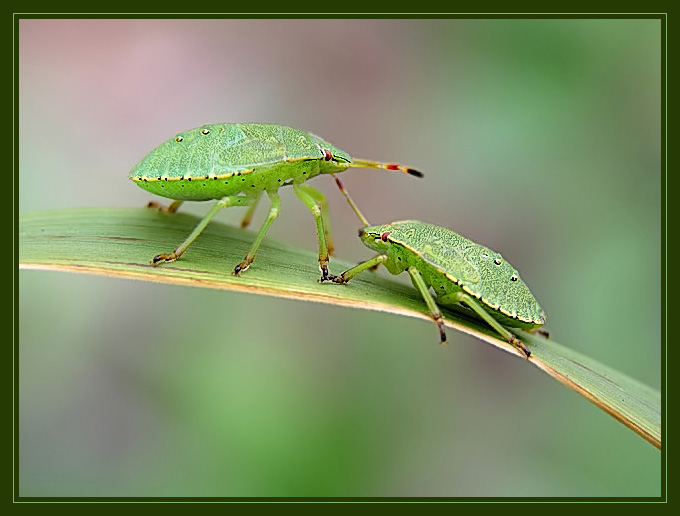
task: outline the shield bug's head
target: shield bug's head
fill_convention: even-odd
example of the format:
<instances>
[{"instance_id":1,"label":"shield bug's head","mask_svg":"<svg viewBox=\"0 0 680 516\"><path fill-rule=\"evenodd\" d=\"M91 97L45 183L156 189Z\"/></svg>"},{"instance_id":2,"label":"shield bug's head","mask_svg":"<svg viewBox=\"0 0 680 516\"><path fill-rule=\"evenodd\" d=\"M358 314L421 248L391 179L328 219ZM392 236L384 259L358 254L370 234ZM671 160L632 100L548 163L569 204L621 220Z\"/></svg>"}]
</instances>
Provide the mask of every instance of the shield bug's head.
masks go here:
<instances>
[{"instance_id":1,"label":"shield bug's head","mask_svg":"<svg viewBox=\"0 0 680 516\"><path fill-rule=\"evenodd\" d=\"M351 166L351 158L346 152L339 149L328 142L314 135L312 135L317 145L318 145L321 157L320 164L321 173L334 173L344 171Z\"/></svg>"},{"instance_id":2,"label":"shield bug's head","mask_svg":"<svg viewBox=\"0 0 680 516\"><path fill-rule=\"evenodd\" d=\"M362 241L367 247L380 253L386 252L390 245L389 237L391 230L391 225L381 225L379 226L370 226L359 230L359 235Z\"/></svg>"},{"instance_id":3,"label":"shield bug's head","mask_svg":"<svg viewBox=\"0 0 680 516\"><path fill-rule=\"evenodd\" d=\"M333 162L342 165L349 165L352 161L350 156L346 152L331 145L327 143L325 148L324 146L324 160Z\"/></svg>"}]
</instances>

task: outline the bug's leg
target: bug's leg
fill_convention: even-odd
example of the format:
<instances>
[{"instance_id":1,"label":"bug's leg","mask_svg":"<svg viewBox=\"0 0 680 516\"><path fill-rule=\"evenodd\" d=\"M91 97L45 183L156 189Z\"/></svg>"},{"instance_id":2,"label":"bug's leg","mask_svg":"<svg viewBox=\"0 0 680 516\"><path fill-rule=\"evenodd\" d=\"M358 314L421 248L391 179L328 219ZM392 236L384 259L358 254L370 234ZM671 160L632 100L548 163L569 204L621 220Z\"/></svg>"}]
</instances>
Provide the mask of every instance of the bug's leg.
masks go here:
<instances>
[{"instance_id":1,"label":"bug's leg","mask_svg":"<svg viewBox=\"0 0 680 516\"><path fill-rule=\"evenodd\" d=\"M443 344L446 342L446 335L445 326L443 322L443 317L441 312L435 301L430 293L428 285L425 282L417 268L412 266L407 269L407 271L411 277L413 284L421 294L427 305L431 315L438 327L440 335L440 343Z\"/></svg>"},{"instance_id":2,"label":"bug's leg","mask_svg":"<svg viewBox=\"0 0 680 516\"><path fill-rule=\"evenodd\" d=\"M149 201L147 204L147 208L155 209L160 212L169 213L175 213L178 209L183 203L185 201L179 200L174 200L173 202L166 206L162 204L158 203L154 201Z\"/></svg>"},{"instance_id":3,"label":"bug's leg","mask_svg":"<svg viewBox=\"0 0 680 516\"><path fill-rule=\"evenodd\" d=\"M515 335L505 328L488 313L479 303L475 298L463 292L459 292L453 295L455 301L466 304L470 308L481 318L486 322L504 338L508 342L520 350L529 358L531 354L530 350L526 347L522 341L518 339Z\"/></svg>"},{"instance_id":4,"label":"bug's leg","mask_svg":"<svg viewBox=\"0 0 680 516\"><path fill-rule=\"evenodd\" d=\"M230 206L246 206L253 200L243 196L231 196L218 200L194 229L190 235L176 248L170 253L156 255L151 262L154 266L162 262L170 262L174 261L182 255L189 246L200 234L220 209Z\"/></svg>"},{"instance_id":5,"label":"bug's leg","mask_svg":"<svg viewBox=\"0 0 680 516\"><path fill-rule=\"evenodd\" d=\"M319 265L322 275L320 281L325 281L329 279L329 275L327 263L329 259L329 255L322 209L319 206L313 197L299 184L293 183L293 190L298 197L308 208L312 213L315 219L319 244Z\"/></svg>"},{"instance_id":6,"label":"bug's leg","mask_svg":"<svg viewBox=\"0 0 680 516\"><path fill-rule=\"evenodd\" d=\"M261 191L255 198L253 202L245 213L240 225L241 228L245 228L249 226L251 222L254 212L261 197L262 193Z\"/></svg>"},{"instance_id":7,"label":"bug's leg","mask_svg":"<svg viewBox=\"0 0 680 516\"><path fill-rule=\"evenodd\" d=\"M544 327L537 327L539 328L535 328L528 330L530 334L531 333L535 335L540 335L547 339L551 338L550 337L550 333L548 329Z\"/></svg>"},{"instance_id":8,"label":"bug's leg","mask_svg":"<svg viewBox=\"0 0 680 516\"><path fill-rule=\"evenodd\" d=\"M280 199L277 193L273 191L268 191L267 193L271 201L271 205L267 219L265 221L261 227L255 240L251 246L243 261L234 268L233 274L237 276L242 272L248 269L254 260L256 254L271 224L277 217L279 213L280 203Z\"/></svg>"},{"instance_id":9,"label":"bug's leg","mask_svg":"<svg viewBox=\"0 0 680 516\"><path fill-rule=\"evenodd\" d=\"M323 220L324 232L325 230L326 243L328 254L332 256L334 253L334 246L331 232L330 219L328 208L328 203L324 195L317 189L306 184L299 184L300 188L310 195L318 204L321 209L321 216Z\"/></svg>"},{"instance_id":10,"label":"bug's leg","mask_svg":"<svg viewBox=\"0 0 680 516\"><path fill-rule=\"evenodd\" d=\"M344 272L338 276L329 276L321 281L326 280L341 284L345 284L357 275L363 271L376 268L387 261L388 257L385 255L377 255L377 256L364 262L362 262Z\"/></svg>"}]
</instances>

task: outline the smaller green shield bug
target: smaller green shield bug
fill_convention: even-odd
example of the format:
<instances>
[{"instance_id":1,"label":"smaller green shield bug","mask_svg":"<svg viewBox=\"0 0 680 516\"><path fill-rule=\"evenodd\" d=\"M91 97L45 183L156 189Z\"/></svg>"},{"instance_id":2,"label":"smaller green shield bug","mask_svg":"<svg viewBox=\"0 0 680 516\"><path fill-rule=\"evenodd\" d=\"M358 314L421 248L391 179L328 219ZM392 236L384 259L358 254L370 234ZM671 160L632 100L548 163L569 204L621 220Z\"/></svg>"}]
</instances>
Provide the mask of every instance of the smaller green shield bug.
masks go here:
<instances>
[{"instance_id":1,"label":"smaller green shield bug","mask_svg":"<svg viewBox=\"0 0 680 516\"><path fill-rule=\"evenodd\" d=\"M153 266L178 259L205 228L209 222L221 208L232 206L249 206L241 224L242 228L249 225L254 209L264 192L272 200L269 213L244 259L234 270L235 275L247 270L255 258L256 253L271 224L278 217L280 204L278 190L282 186L291 185L295 194L307 207L315 218L319 247L319 266L324 280L329 276L327 264L333 247L326 199L321 192L308 185L306 181L321 174L339 173L351 167L397 170L422 178L422 172L397 164L356 159L322 139L307 132L281 125L264 123L223 123L203 126L179 133L150 152L130 171L129 178L145 191L175 200L166 207L150 201L149 206L165 212L175 212L184 201L217 201L188 237L170 253L159 254L152 259Z\"/></svg>"},{"instance_id":2,"label":"smaller green shield bug","mask_svg":"<svg viewBox=\"0 0 680 516\"><path fill-rule=\"evenodd\" d=\"M340 275L329 277L329 281L344 284L363 271L384 265L390 273L396 275L406 271L410 276L414 287L419 291L427 305L431 316L438 326L442 344L447 340L442 314L438 306L455 307L463 305L488 324L507 341L530 358L531 352L508 328L518 328L540 331L546 320L545 314L530 291L517 272L499 253L476 243L446 228L411 220L371 226L348 195L340 181L336 177L336 182L365 227L358 232L363 244L380 254L347 270ZM434 291L436 298L430 293L430 288Z\"/></svg>"}]
</instances>

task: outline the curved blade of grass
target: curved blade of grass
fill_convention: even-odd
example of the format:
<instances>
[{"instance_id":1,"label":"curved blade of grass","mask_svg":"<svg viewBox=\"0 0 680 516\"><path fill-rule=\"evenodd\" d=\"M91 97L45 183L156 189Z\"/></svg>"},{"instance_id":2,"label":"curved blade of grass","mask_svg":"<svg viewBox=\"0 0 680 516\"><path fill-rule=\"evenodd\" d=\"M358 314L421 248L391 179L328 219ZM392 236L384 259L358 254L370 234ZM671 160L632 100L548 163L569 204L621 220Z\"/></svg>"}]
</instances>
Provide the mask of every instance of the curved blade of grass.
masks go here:
<instances>
[{"instance_id":1,"label":"curved blade of grass","mask_svg":"<svg viewBox=\"0 0 680 516\"><path fill-rule=\"evenodd\" d=\"M408 286L371 274L360 275L348 285L320 284L316 253L268 240L262 244L255 267L239 277L232 276L233 266L241 261L253 240L253 233L212 221L181 260L158 267L151 266L149 260L154 255L172 250L193 228L199 219L186 213L166 214L146 209L78 209L21 214L19 224L19 263L21 268L49 269L138 279L143 280L240 291L375 310L428 319L427 310L418 293ZM528 361L588 399L657 447L661 446L661 400L658 392L620 373L551 340L521 331L521 336L532 351L532 356ZM446 310L446 325L477 337L508 352L524 357L520 352L497 337L492 330L464 314ZM332 259L333 272L342 270L354 264Z\"/></svg>"}]
</instances>

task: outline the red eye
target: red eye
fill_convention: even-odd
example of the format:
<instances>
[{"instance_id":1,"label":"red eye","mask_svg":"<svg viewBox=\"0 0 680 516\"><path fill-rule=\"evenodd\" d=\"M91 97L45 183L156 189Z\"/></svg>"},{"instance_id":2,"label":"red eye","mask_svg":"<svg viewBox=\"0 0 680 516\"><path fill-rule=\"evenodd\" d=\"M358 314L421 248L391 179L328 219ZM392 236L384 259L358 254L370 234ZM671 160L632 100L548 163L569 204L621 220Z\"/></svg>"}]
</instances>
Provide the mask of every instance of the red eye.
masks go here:
<instances>
[{"instance_id":1,"label":"red eye","mask_svg":"<svg viewBox=\"0 0 680 516\"><path fill-rule=\"evenodd\" d=\"M332 153L327 149L323 149L324 156L324 160L329 161L332 159Z\"/></svg>"},{"instance_id":2,"label":"red eye","mask_svg":"<svg viewBox=\"0 0 680 516\"><path fill-rule=\"evenodd\" d=\"M381 240L384 242L388 241L387 240L387 238L390 234L390 232L386 232L382 234L381 235Z\"/></svg>"}]
</instances>

